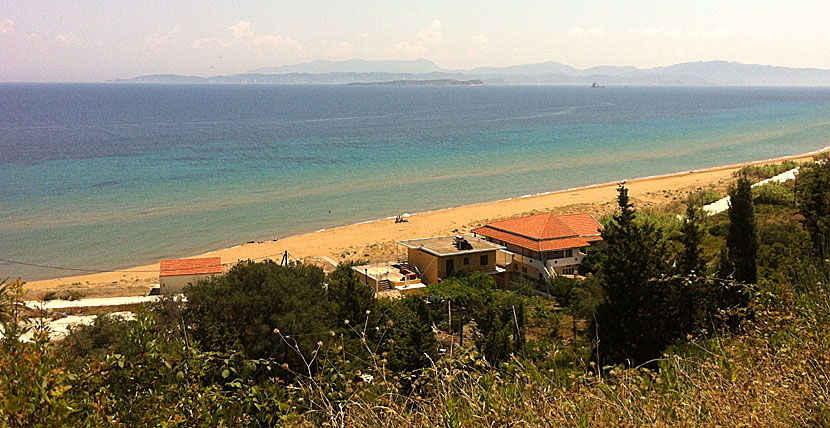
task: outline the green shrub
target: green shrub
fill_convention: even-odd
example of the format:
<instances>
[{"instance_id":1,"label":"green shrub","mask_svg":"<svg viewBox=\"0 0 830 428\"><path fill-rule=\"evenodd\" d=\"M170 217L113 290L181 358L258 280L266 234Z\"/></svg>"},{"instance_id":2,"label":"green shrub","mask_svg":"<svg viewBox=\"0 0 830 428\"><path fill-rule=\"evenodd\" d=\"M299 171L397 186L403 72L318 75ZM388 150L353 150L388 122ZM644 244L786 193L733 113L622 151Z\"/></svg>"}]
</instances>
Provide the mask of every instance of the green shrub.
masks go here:
<instances>
[{"instance_id":1,"label":"green shrub","mask_svg":"<svg viewBox=\"0 0 830 428\"><path fill-rule=\"evenodd\" d=\"M775 176L791 169L798 167L798 163L788 160L779 164L757 165L748 165L733 173L734 178L735 177L745 176L752 184Z\"/></svg>"},{"instance_id":2,"label":"green shrub","mask_svg":"<svg viewBox=\"0 0 830 428\"><path fill-rule=\"evenodd\" d=\"M777 205L787 206L794 203L794 195L793 188L785 184L779 183L767 183L761 186L757 186L752 189L753 199L756 204Z\"/></svg>"},{"instance_id":3,"label":"green shrub","mask_svg":"<svg viewBox=\"0 0 830 428\"><path fill-rule=\"evenodd\" d=\"M702 189L690 195L690 199L698 206L706 205L717 201L725 195L715 190L711 189Z\"/></svg>"},{"instance_id":4,"label":"green shrub","mask_svg":"<svg viewBox=\"0 0 830 428\"><path fill-rule=\"evenodd\" d=\"M65 300L74 301L80 300L86 296L82 292L75 290L71 290L73 291L68 292L66 296Z\"/></svg>"}]
</instances>

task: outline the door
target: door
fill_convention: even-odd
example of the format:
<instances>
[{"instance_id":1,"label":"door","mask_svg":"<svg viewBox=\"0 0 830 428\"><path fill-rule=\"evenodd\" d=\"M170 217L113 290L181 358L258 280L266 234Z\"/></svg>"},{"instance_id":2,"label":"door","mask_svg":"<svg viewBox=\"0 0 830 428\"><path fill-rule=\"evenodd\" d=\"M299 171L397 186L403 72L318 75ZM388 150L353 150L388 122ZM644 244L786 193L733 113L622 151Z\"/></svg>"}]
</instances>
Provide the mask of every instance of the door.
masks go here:
<instances>
[{"instance_id":1,"label":"door","mask_svg":"<svg viewBox=\"0 0 830 428\"><path fill-rule=\"evenodd\" d=\"M451 275L454 270L454 259L447 259L446 262L445 277Z\"/></svg>"}]
</instances>

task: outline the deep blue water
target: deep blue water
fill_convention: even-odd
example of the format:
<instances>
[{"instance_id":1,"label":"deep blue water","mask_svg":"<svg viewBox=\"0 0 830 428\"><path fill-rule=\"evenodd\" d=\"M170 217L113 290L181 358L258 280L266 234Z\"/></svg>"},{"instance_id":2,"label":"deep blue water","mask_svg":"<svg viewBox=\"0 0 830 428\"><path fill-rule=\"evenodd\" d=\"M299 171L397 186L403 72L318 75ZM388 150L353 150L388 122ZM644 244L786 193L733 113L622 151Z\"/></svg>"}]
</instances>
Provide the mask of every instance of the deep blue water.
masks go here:
<instances>
[{"instance_id":1,"label":"deep blue water","mask_svg":"<svg viewBox=\"0 0 830 428\"><path fill-rule=\"evenodd\" d=\"M389 87L355 86L35 84L0 84L0 258L52 265L108 269L153 262L164 257L190 255L255 239L268 239L363 220L641 176L660 174L807 152L830 146L830 88L604 88L515 86L493 87ZM69 272L0 263L0 276L33 279L65 275Z\"/></svg>"}]
</instances>

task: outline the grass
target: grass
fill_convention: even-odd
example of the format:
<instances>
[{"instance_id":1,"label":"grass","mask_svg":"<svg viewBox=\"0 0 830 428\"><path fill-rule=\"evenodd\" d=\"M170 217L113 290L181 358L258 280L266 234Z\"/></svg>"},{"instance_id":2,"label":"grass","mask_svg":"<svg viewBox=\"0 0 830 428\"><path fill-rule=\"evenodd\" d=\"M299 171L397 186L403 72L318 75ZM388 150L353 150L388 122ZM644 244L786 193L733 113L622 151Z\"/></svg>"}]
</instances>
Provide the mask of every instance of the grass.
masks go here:
<instances>
[{"instance_id":1,"label":"grass","mask_svg":"<svg viewBox=\"0 0 830 428\"><path fill-rule=\"evenodd\" d=\"M616 367L599 376L581 359L574 360L577 370L552 366L516 359L497 367L489 367L471 352L439 362L418 377L414 391L403 391L398 379L386 379L382 369L373 374L376 384L356 387L348 399L334 406L322 406L313 385L304 385L304 401L311 411L301 417L309 426L320 424L384 427L401 426L421 427L514 426L647 426L651 427L700 426L782 426L830 427L830 328L830 262L825 261L808 268L796 277L793 283L773 289L763 289L756 298L756 311L753 321L746 323L740 335L724 333L708 339L693 339L666 352L660 362L658 372L640 368ZM550 349L544 361L555 361L566 349Z\"/></svg>"}]
</instances>

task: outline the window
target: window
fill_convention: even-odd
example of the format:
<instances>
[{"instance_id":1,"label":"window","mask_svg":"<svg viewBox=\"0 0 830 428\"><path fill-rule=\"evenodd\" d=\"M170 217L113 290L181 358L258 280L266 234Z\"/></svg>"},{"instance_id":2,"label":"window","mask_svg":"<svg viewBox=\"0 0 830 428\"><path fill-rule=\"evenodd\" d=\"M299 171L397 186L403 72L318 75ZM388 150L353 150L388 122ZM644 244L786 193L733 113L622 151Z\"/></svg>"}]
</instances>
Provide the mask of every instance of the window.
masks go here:
<instances>
[{"instance_id":1,"label":"window","mask_svg":"<svg viewBox=\"0 0 830 428\"><path fill-rule=\"evenodd\" d=\"M463 260L463 265L469 265L469 257L464 257Z\"/></svg>"},{"instance_id":2,"label":"window","mask_svg":"<svg viewBox=\"0 0 830 428\"><path fill-rule=\"evenodd\" d=\"M523 273L527 273L527 269L526 267L522 267L522 271Z\"/></svg>"},{"instance_id":3,"label":"window","mask_svg":"<svg viewBox=\"0 0 830 428\"><path fill-rule=\"evenodd\" d=\"M573 268L566 268L562 270L562 274L567 275L574 275L575 271L575 269Z\"/></svg>"},{"instance_id":4,"label":"window","mask_svg":"<svg viewBox=\"0 0 830 428\"><path fill-rule=\"evenodd\" d=\"M485 266L489 264L488 261L488 255L481 255L480 258L480 265Z\"/></svg>"},{"instance_id":5,"label":"window","mask_svg":"<svg viewBox=\"0 0 830 428\"><path fill-rule=\"evenodd\" d=\"M565 251L565 257L572 257L573 255L573 251L572 249L568 249L566 250Z\"/></svg>"}]
</instances>

